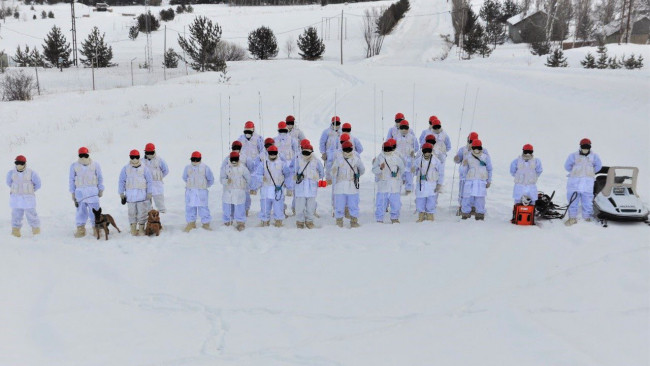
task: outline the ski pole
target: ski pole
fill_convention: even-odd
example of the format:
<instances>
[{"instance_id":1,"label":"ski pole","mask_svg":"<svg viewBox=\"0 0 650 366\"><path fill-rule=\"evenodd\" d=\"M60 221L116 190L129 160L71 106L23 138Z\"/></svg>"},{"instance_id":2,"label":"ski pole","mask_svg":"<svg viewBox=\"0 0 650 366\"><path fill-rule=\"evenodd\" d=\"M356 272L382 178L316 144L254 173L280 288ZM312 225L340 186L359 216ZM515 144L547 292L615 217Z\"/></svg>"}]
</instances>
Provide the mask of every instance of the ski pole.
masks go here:
<instances>
[{"instance_id":1,"label":"ski pole","mask_svg":"<svg viewBox=\"0 0 650 366\"><path fill-rule=\"evenodd\" d=\"M467 93L468 83L466 83L464 95L462 108L461 111L461 116L459 125L459 129L457 141L457 145L456 145L460 150L459 146L463 120L464 111L466 98ZM452 204L455 179L456 171L456 163L454 166L454 171L452 177L452 189L450 195L450 200L449 204L450 210Z\"/></svg>"}]
</instances>

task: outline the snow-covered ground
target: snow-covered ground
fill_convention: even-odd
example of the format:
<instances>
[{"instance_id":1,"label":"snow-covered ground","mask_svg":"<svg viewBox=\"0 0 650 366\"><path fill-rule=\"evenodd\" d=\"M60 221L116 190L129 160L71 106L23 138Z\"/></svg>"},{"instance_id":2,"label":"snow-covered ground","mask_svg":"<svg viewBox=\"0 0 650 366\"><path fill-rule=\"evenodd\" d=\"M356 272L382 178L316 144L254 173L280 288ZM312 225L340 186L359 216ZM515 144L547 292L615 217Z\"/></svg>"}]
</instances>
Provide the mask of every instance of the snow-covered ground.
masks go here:
<instances>
[{"instance_id":1,"label":"snow-covered ground","mask_svg":"<svg viewBox=\"0 0 650 366\"><path fill-rule=\"evenodd\" d=\"M47 93L28 103L0 103L0 158L9 170L17 153L27 155L28 165L43 177L43 189L36 194L44 232L39 236L10 237L10 210L0 210L0 321L0 365L412 365L647 365L650 361L650 246L646 224L612 224L606 229L582 222L568 229L560 222L545 222L537 228L510 225L512 180L507 169L525 142L533 144L546 169L537 186L545 192L557 191L555 202L565 203L564 159L587 136L606 165L631 165L640 167L639 191L647 204L650 194L650 125L650 71L586 70L572 65L584 56L584 50L567 51L572 68L557 70L543 67L543 58L530 61L523 46L499 47L490 59L429 61L440 53L440 35L452 32L447 18L431 24L418 17L407 17L385 41L385 55L365 61L360 46L351 46L344 66L339 65L336 36L330 41L325 61L314 62L280 59L265 62L249 61L229 64L230 83L219 83L219 74L190 75L131 88L126 65L95 93L72 82L57 89L58 81L83 71L44 71ZM314 143L334 113L350 123L366 149L362 156L367 168L396 111L404 112L419 134L431 114L439 116L454 145L475 129L490 152L495 169L486 222L460 221L454 214L457 189L452 186L453 162L447 161L447 180L435 223L415 224L413 196L403 197L402 225L376 224L373 218L373 179L369 173L361 178L361 229L338 229L330 215L330 188L320 190L318 229L298 230L290 217L282 229L256 227L259 204L256 199L244 233L220 225L221 187L212 187L210 204L216 230L184 233L184 186L180 176L192 150L201 150L206 164L217 170L230 142L240 134L245 120L254 120L265 136L274 136L275 124L291 113ZM79 146L86 145L103 168L107 190L101 204L123 230L128 227L126 208L118 203L117 177L132 148L142 149L147 142L154 142L172 170L165 182L169 212L163 217L164 233L156 239L112 233L109 241L72 237L75 210L67 192L67 173ZM343 5L322 7L256 8L197 6L196 11L223 20L224 38L244 34L262 24L270 24L277 32L319 21L323 14L339 14ZM448 3L412 0L413 12L434 13L447 9ZM121 65L142 53L142 38L130 50L113 47ZM0 49L25 41L8 35L3 25ZM126 28L116 23L115 33L105 26L108 40L125 37ZM648 46L626 46L624 53L648 53ZM89 29L97 14L79 20L78 26ZM347 5L361 15L369 3ZM436 34L428 40L421 37L422 27ZM8 207L8 192L0 196L0 207Z\"/></svg>"}]
</instances>

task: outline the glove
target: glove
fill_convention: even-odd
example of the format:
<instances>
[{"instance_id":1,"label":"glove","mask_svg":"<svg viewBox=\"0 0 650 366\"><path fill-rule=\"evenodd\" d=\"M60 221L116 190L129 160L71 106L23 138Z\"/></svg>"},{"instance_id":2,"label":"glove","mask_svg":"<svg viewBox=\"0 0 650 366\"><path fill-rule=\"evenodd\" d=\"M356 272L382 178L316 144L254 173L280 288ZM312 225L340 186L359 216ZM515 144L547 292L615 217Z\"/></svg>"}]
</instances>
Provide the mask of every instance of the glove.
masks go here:
<instances>
[{"instance_id":1,"label":"glove","mask_svg":"<svg viewBox=\"0 0 650 366\"><path fill-rule=\"evenodd\" d=\"M124 205L127 203L126 197L125 195L121 195L121 204Z\"/></svg>"},{"instance_id":2,"label":"glove","mask_svg":"<svg viewBox=\"0 0 650 366\"><path fill-rule=\"evenodd\" d=\"M442 190L442 186L441 184L437 184L435 190L436 193L440 193Z\"/></svg>"},{"instance_id":3,"label":"glove","mask_svg":"<svg viewBox=\"0 0 650 366\"><path fill-rule=\"evenodd\" d=\"M331 185L332 184L332 180L331 179L327 179L327 181L326 179L327 185Z\"/></svg>"},{"instance_id":4,"label":"glove","mask_svg":"<svg viewBox=\"0 0 650 366\"><path fill-rule=\"evenodd\" d=\"M385 167L385 163L382 163L380 166L380 170L383 170Z\"/></svg>"},{"instance_id":5,"label":"glove","mask_svg":"<svg viewBox=\"0 0 650 366\"><path fill-rule=\"evenodd\" d=\"M490 188L491 183L489 182L487 182L486 187L486 188Z\"/></svg>"},{"instance_id":6,"label":"glove","mask_svg":"<svg viewBox=\"0 0 650 366\"><path fill-rule=\"evenodd\" d=\"M257 193L257 191L255 190L250 190L250 195L256 195Z\"/></svg>"},{"instance_id":7,"label":"glove","mask_svg":"<svg viewBox=\"0 0 650 366\"><path fill-rule=\"evenodd\" d=\"M323 161L326 161L327 159L327 155L326 153L322 153L322 154L321 156Z\"/></svg>"},{"instance_id":8,"label":"glove","mask_svg":"<svg viewBox=\"0 0 650 366\"><path fill-rule=\"evenodd\" d=\"M102 197L103 195L103 190L100 190L98 193L98 197Z\"/></svg>"},{"instance_id":9,"label":"glove","mask_svg":"<svg viewBox=\"0 0 650 366\"><path fill-rule=\"evenodd\" d=\"M457 156L454 157L454 162L458 164L459 163L461 162L460 158Z\"/></svg>"},{"instance_id":10,"label":"glove","mask_svg":"<svg viewBox=\"0 0 650 366\"><path fill-rule=\"evenodd\" d=\"M227 184L229 185L232 184L232 181L229 177L227 180Z\"/></svg>"},{"instance_id":11,"label":"glove","mask_svg":"<svg viewBox=\"0 0 650 366\"><path fill-rule=\"evenodd\" d=\"M146 195L146 200L149 201L152 199L152 193L151 195L150 193Z\"/></svg>"},{"instance_id":12,"label":"glove","mask_svg":"<svg viewBox=\"0 0 650 366\"><path fill-rule=\"evenodd\" d=\"M286 195L288 197L294 196L293 195L293 190L287 190Z\"/></svg>"},{"instance_id":13,"label":"glove","mask_svg":"<svg viewBox=\"0 0 650 366\"><path fill-rule=\"evenodd\" d=\"M415 156L415 152L413 151L411 151L410 154L411 157L414 157Z\"/></svg>"},{"instance_id":14,"label":"glove","mask_svg":"<svg viewBox=\"0 0 650 366\"><path fill-rule=\"evenodd\" d=\"M415 167L411 167L411 169L410 169L412 174L415 173L415 169L416 171Z\"/></svg>"}]
</instances>

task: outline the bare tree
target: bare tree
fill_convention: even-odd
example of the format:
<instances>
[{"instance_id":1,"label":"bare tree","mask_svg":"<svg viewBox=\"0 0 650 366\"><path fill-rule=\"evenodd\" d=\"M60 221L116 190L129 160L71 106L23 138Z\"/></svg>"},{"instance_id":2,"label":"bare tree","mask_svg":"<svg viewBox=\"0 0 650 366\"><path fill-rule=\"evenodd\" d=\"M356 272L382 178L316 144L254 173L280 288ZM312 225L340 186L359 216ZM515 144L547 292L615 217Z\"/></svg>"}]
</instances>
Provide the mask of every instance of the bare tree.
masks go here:
<instances>
[{"instance_id":1,"label":"bare tree","mask_svg":"<svg viewBox=\"0 0 650 366\"><path fill-rule=\"evenodd\" d=\"M452 24L454 28L454 43L459 46L459 41L466 22L467 16L467 9L469 6L466 0L452 0L452 14L451 12L452 20Z\"/></svg>"},{"instance_id":2,"label":"bare tree","mask_svg":"<svg viewBox=\"0 0 650 366\"><path fill-rule=\"evenodd\" d=\"M285 50L287 54L287 58L291 58L291 54L293 53L295 45L295 40L291 36L285 40Z\"/></svg>"},{"instance_id":3,"label":"bare tree","mask_svg":"<svg viewBox=\"0 0 650 366\"><path fill-rule=\"evenodd\" d=\"M366 44L366 57L368 58L379 54L383 44L384 37L378 28L378 24L377 19L379 19L381 12L379 9L374 8L372 9L366 9L364 13L363 22L363 30L364 40Z\"/></svg>"},{"instance_id":4,"label":"bare tree","mask_svg":"<svg viewBox=\"0 0 650 366\"><path fill-rule=\"evenodd\" d=\"M599 4L596 5L596 13L598 14L598 18L603 25L608 24L614 20L618 0L601 0Z\"/></svg>"}]
</instances>

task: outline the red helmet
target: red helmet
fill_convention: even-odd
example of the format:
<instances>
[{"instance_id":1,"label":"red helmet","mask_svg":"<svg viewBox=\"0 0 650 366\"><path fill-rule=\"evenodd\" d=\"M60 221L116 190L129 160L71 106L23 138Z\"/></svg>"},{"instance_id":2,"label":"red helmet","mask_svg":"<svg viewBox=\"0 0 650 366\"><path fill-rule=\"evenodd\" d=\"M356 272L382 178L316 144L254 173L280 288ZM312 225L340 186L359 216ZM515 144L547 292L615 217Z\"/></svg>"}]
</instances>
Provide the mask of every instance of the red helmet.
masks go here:
<instances>
[{"instance_id":1,"label":"red helmet","mask_svg":"<svg viewBox=\"0 0 650 366\"><path fill-rule=\"evenodd\" d=\"M409 126L409 122L406 120L402 120L399 124L400 128L402 126Z\"/></svg>"},{"instance_id":2,"label":"red helmet","mask_svg":"<svg viewBox=\"0 0 650 366\"><path fill-rule=\"evenodd\" d=\"M144 151L147 152L151 152L155 151L155 145L153 143L150 143L146 144Z\"/></svg>"},{"instance_id":3,"label":"red helmet","mask_svg":"<svg viewBox=\"0 0 650 366\"><path fill-rule=\"evenodd\" d=\"M268 147L267 150L269 152L275 151L276 153L278 150L278 148L274 145L272 145Z\"/></svg>"},{"instance_id":4,"label":"red helmet","mask_svg":"<svg viewBox=\"0 0 650 366\"><path fill-rule=\"evenodd\" d=\"M353 146L353 144L349 141L345 141L344 143L343 141L342 147L343 149L348 148L352 148Z\"/></svg>"},{"instance_id":5,"label":"red helmet","mask_svg":"<svg viewBox=\"0 0 650 366\"><path fill-rule=\"evenodd\" d=\"M78 154L89 154L89 152L88 148L84 147L81 147L80 149L79 147Z\"/></svg>"},{"instance_id":6,"label":"red helmet","mask_svg":"<svg viewBox=\"0 0 650 366\"><path fill-rule=\"evenodd\" d=\"M240 152L234 151L230 153L229 157L232 158L239 158L240 154L238 153Z\"/></svg>"},{"instance_id":7,"label":"red helmet","mask_svg":"<svg viewBox=\"0 0 650 366\"><path fill-rule=\"evenodd\" d=\"M240 141L236 140L237 141L233 141L233 143L231 145L231 149L235 147L240 147L240 148L242 147L242 143Z\"/></svg>"},{"instance_id":8,"label":"red helmet","mask_svg":"<svg viewBox=\"0 0 650 366\"><path fill-rule=\"evenodd\" d=\"M421 149L424 151L426 149L434 150L433 149L433 145L430 143L426 143L422 145Z\"/></svg>"},{"instance_id":9,"label":"red helmet","mask_svg":"<svg viewBox=\"0 0 650 366\"><path fill-rule=\"evenodd\" d=\"M338 116L333 116L331 120L331 122L340 122L340 117Z\"/></svg>"},{"instance_id":10,"label":"red helmet","mask_svg":"<svg viewBox=\"0 0 650 366\"><path fill-rule=\"evenodd\" d=\"M272 146L275 142L273 138L272 138L269 137L264 140L264 145L271 144Z\"/></svg>"},{"instance_id":11,"label":"red helmet","mask_svg":"<svg viewBox=\"0 0 650 366\"><path fill-rule=\"evenodd\" d=\"M475 132L470 132L470 134L468 136L468 142L470 142L474 140L478 139L478 134Z\"/></svg>"},{"instance_id":12,"label":"red helmet","mask_svg":"<svg viewBox=\"0 0 650 366\"><path fill-rule=\"evenodd\" d=\"M477 139L475 140L473 140L471 146L474 147L482 147L482 143L481 140Z\"/></svg>"},{"instance_id":13,"label":"red helmet","mask_svg":"<svg viewBox=\"0 0 650 366\"><path fill-rule=\"evenodd\" d=\"M191 154L191 158L200 158L202 157L200 152L199 151L195 151Z\"/></svg>"},{"instance_id":14,"label":"red helmet","mask_svg":"<svg viewBox=\"0 0 650 366\"><path fill-rule=\"evenodd\" d=\"M391 146L396 146L397 144L396 140L392 138L388 139L387 141L390 145Z\"/></svg>"},{"instance_id":15,"label":"red helmet","mask_svg":"<svg viewBox=\"0 0 650 366\"><path fill-rule=\"evenodd\" d=\"M26 163L26 157L22 155L18 155L15 159L15 162L21 162Z\"/></svg>"},{"instance_id":16,"label":"red helmet","mask_svg":"<svg viewBox=\"0 0 650 366\"><path fill-rule=\"evenodd\" d=\"M140 156L140 154L138 150L134 149L130 151L129 156Z\"/></svg>"},{"instance_id":17,"label":"red helmet","mask_svg":"<svg viewBox=\"0 0 650 366\"><path fill-rule=\"evenodd\" d=\"M287 121L285 122L295 122L295 117L292 115L288 115L285 120Z\"/></svg>"},{"instance_id":18,"label":"red helmet","mask_svg":"<svg viewBox=\"0 0 650 366\"><path fill-rule=\"evenodd\" d=\"M340 142L342 143L346 141L349 141L350 140L350 136L347 134L345 133L340 136Z\"/></svg>"},{"instance_id":19,"label":"red helmet","mask_svg":"<svg viewBox=\"0 0 650 366\"><path fill-rule=\"evenodd\" d=\"M300 147L303 148L306 146L310 146L310 141L307 139L302 139L300 143Z\"/></svg>"},{"instance_id":20,"label":"red helmet","mask_svg":"<svg viewBox=\"0 0 650 366\"><path fill-rule=\"evenodd\" d=\"M426 142L432 141L435 142L436 140L435 135L431 134L430 134L426 136L425 139Z\"/></svg>"},{"instance_id":21,"label":"red helmet","mask_svg":"<svg viewBox=\"0 0 650 366\"><path fill-rule=\"evenodd\" d=\"M389 148L393 146L390 140L391 139L387 140L387 141L383 143L383 147L387 147Z\"/></svg>"},{"instance_id":22,"label":"red helmet","mask_svg":"<svg viewBox=\"0 0 650 366\"><path fill-rule=\"evenodd\" d=\"M245 129L254 129L255 127L254 123L251 121L247 121L244 126Z\"/></svg>"},{"instance_id":23,"label":"red helmet","mask_svg":"<svg viewBox=\"0 0 650 366\"><path fill-rule=\"evenodd\" d=\"M530 144L525 144L522 149L523 150L532 150L530 151L534 150L532 145Z\"/></svg>"},{"instance_id":24,"label":"red helmet","mask_svg":"<svg viewBox=\"0 0 650 366\"><path fill-rule=\"evenodd\" d=\"M584 145L586 144L591 145L591 142L589 138L582 138L584 139L580 140L580 145Z\"/></svg>"},{"instance_id":25,"label":"red helmet","mask_svg":"<svg viewBox=\"0 0 650 366\"><path fill-rule=\"evenodd\" d=\"M396 121L405 119L405 117L403 113L398 113L395 115L395 119Z\"/></svg>"},{"instance_id":26,"label":"red helmet","mask_svg":"<svg viewBox=\"0 0 650 366\"><path fill-rule=\"evenodd\" d=\"M302 145L302 150L306 150L313 151L313 148L311 144L307 144L303 146Z\"/></svg>"},{"instance_id":27,"label":"red helmet","mask_svg":"<svg viewBox=\"0 0 650 366\"><path fill-rule=\"evenodd\" d=\"M287 125L286 122L282 121L278 123L278 130L282 130L285 129L285 130L287 129Z\"/></svg>"},{"instance_id":28,"label":"red helmet","mask_svg":"<svg viewBox=\"0 0 650 366\"><path fill-rule=\"evenodd\" d=\"M433 126L437 126L441 125L441 123L439 119L434 115L429 118L429 124Z\"/></svg>"},{"instance_id":29,"label":"red helmet","mask_svg":"<svg viewBox=\"0 0 650 366\"><path fill-rule=\"evenodd\" d=\"M351 131L351 124L347 122L345 123L343 123L342 128L342 129L346 130L344 129L350 129Z\"/></svg>"}]
</instances>

